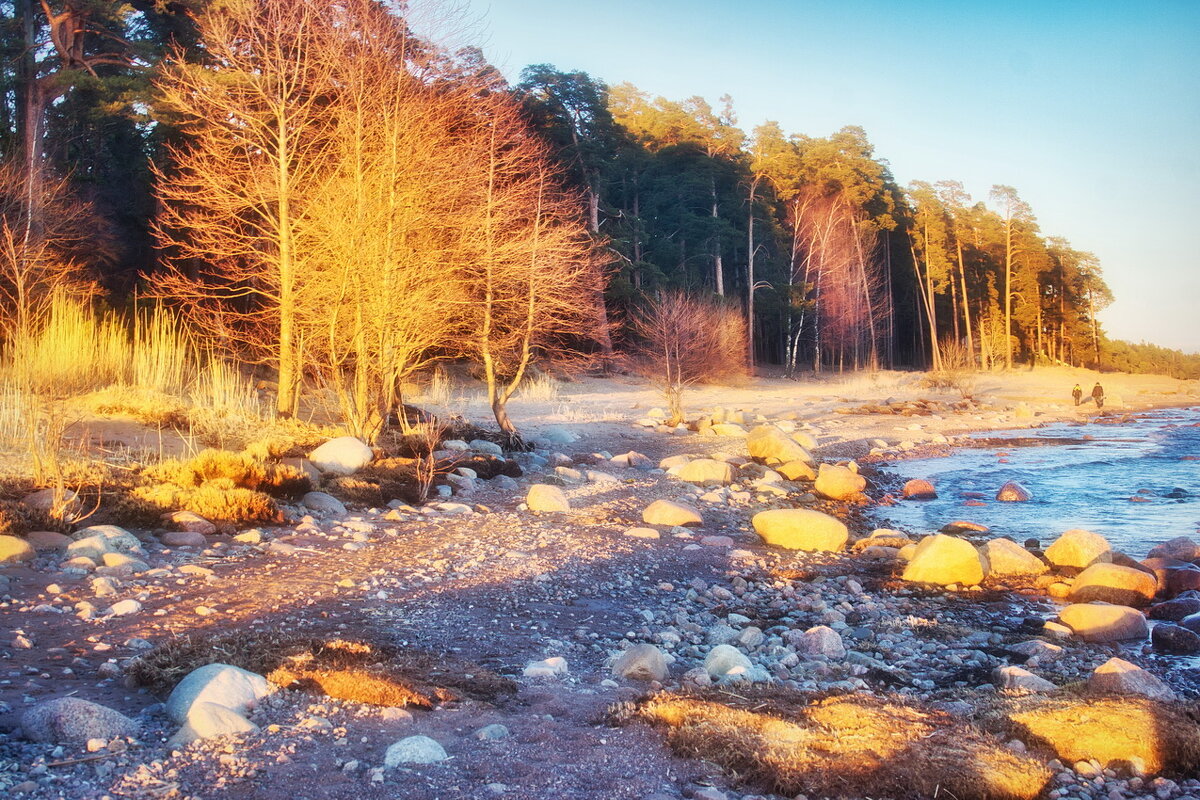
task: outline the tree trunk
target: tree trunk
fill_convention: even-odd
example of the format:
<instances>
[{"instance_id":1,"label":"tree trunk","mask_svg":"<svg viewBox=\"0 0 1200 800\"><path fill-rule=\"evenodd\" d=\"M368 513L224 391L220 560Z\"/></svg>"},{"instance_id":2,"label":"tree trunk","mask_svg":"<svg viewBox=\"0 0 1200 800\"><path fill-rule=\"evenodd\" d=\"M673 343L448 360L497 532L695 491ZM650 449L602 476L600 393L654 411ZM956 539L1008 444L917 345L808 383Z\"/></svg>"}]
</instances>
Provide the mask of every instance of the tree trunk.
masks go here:
<instances>
[{"instance_id":1,"label":"tree trunk","mask_svg":"<svg viewBox=\"0 0 1200 800\"><path fill-rule=\"evenodd\" d=\"M963 303L962 307L968 350L973 365L975 361L975 351L971 324L970 309L962 247L956 232L956 238L959 272L959 276L961 283Z\"/></svg>"}]
</instances>

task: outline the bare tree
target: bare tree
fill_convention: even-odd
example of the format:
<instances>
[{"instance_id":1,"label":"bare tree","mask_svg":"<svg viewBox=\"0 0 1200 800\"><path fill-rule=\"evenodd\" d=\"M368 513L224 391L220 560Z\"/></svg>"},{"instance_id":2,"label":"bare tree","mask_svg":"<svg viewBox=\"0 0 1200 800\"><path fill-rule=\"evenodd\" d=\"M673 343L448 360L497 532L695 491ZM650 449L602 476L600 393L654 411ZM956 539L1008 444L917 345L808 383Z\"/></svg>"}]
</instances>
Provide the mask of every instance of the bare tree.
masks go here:
<instances>
[{"instance_id":1,"label":"bare tree","mask_svg":"<svg viewBox=\"0 0 1200 800\"><path fill-rule=\"evenodd\" d=\"M304 239L305 222L322 214L320 189L328 179L335 118L330 112L333 73L338 52L331 5L300 0L229 0L211 5L197 19L207 58L203 65L188 64L180 51L169 60L159 81L162 105L179 116L188 137L184 145L170 148L173 166L157 171L163 210L157 233L173 259L174 270L160 279L161 290L206 317L205 326L278 366L277 414L287 417L297 412L301 372L297 315L304 302L301 288L313 248Z\"/></svg>"},{"instance_id":2,"label":"bare tree","mask_svg":"<svg viewBox=\"0 0 1200 800\"><path fill-rule=\"evenodd\" d=\"M747 340L744 320L739 312L723 303L677 291L663 293L651 298L633 313L631 320L634 334L637 338L635 353L638 368L663 394L668 410L670 424L674 425L684 421L683 396L686 388L697 383L742 378L748 373Z\"/></svg>"},{"instance_id":3,"label":"bare tree","mask_svg":"<svg viewBox=\"0 0 1200 800\"><path fill-rule=\"evenodd\" d=\"M465 163L472 174L466 184L475 189L470 221L462 226L458 264L467 299L462 310L467 329L461 340L461 352L482 365L490 405L503 433L517 446L521 440L506 408L537 353L567 354L578 341L600 339L593 302L603 284L600 260L579 213L580 202L558 184L546 146L530 133L516 106L509 98L494 96L482 98L473 112L470 128L458 133L475 145L474 157Z\"/></svg>"}]
</instances>

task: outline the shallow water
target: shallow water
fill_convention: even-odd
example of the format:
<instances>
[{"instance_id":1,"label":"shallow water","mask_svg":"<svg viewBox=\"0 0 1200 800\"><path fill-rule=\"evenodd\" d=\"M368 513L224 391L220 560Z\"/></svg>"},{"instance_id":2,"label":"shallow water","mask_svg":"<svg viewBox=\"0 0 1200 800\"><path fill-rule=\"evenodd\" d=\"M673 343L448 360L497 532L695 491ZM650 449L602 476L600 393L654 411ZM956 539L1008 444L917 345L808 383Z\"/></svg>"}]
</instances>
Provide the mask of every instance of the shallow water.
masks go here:
<instances>
[{"instance_id":1,"label":"shallow water","mask_svg":"<svg viewBox=\"0 0 1200 800\"><path fill-rule=\"evenodd\" d=\"M988 525L992 535L1005 535L1023 543L1026 538L1038 538L1045 547L1066 529L1082 528L1103 534L1115 548L1140 559L1155 545L1178 536L1198 537L1200 530L1200 459L1200 442L1200 407L1148 413L1124 424L1060 423L1037 429L977 434L976 438L1035 438L1046 442L1046 446L962 448L949 457L899 462L890 469L905 478L923 478L932 481L940 498L928 501L907 501L878 510L882 523L922 535L951 521L962 519ZM1027 503L1002 503L994 500L997 489L1009 480L1019 481L1034 497ZM1181 488L1185 497L1166 496ZM1133 496L1146 502L1130 501Z\"/></svg>"}]
</instances>

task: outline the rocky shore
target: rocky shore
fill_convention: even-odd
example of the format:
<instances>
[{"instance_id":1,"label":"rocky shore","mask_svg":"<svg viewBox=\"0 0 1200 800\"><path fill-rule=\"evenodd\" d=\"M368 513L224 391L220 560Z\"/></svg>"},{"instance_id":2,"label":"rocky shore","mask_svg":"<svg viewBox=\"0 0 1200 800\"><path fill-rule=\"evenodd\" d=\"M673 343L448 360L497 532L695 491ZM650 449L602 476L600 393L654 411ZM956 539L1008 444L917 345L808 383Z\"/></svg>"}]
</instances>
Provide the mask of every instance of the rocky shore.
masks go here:
<instances>
[{"instance_id":1,"label":"rocky shore","mask_svg":"<svg viewBox=\"0 0 1200 800\"><path fill-rule=\"evenodd\" d=\"M850 459L855 452L876 466L925 447L953 447L954 435L918 430L851 446L828 427L788 415L713 408L687 430L667 429L652 412L637 422L542 429L531 453L518 455L522 476L483 480L464 467L441 480L443 498L421 508L346 509L338 499L313 492L283 526L219 535L198 518L172 519L173 530L126 531L110 526L4 544L0 589L0 789L21 797L71 797L738 798L775 796L708 761L682 758L655 729L612 713L657 693L721 692L741 697L766 687L812 701L843 695L911 705L951 726L962 725L1046 773L1037 795L1054 798L1199 797L1200 733L1191 719L1181 734L1194 750L1128 744L1123 755L1078 752L1079 730L1062 742L1011 723L1044 699L1077 704L1112 697L1165 720L1184 719L1200 695L1196 669L1178 653L1200 651L1200 546L1176 540L1139 564L1089 532L1068 532L1045 548L989 538L968 520L946 520L942 532L876 529L867 512L938 488L898 484ZM137 685L138 665L178 635L199 633L382 641L458 665L460 686L487 673L512 688L482 697L465 690L422 707L383 706L282 687L212 655L168 694ZM489 442L449 443L447 454L497 455ZM1112 726L1103 716L1074 713L1081 728ZM1022 487L996 487L998 502L1020 502ZM1107 731L1117 744L1144 731ZM313 455L326 473L339 460Z\"/></svg>"}]
</instances>

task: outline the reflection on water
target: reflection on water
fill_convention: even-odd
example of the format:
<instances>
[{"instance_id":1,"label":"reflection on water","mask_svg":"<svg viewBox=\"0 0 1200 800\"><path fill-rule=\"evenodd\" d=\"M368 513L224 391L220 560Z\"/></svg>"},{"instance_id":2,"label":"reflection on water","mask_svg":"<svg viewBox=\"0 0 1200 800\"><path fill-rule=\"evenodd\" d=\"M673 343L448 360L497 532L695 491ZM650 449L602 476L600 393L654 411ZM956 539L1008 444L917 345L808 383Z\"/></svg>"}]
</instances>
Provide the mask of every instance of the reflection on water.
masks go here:
<instances>
[{"instance_id":1,"label":"reflection on water","mask_svg":"<svg viewBox=\"0 0 1200 800\"><path fill-rule=\"evenodd\" d=\"M1034 430L1011 431L1011 436L1067 441L1071 444L1011 448L1006 450L963 448L950 457L899 462L891 470L906 478L925 478L934 483L940 498L930 501L905 501L879 510L880 523L922 534L960 518L988 525L994 535L1006 535L1020 542L1033 536L1045 546L1066 529L1082 528L1102 534L1118 549L1140 559L1156 544L1178 536L1197 537L1200 530L1200 459L1200 432L1200 407L1156 412L1122 424L1057 424ZM1000 503L993 499L998 488L1009 479L1020 482L1030 490L1034 499L1026 503ZM989 432L979 437L1004 437L1003 433Z\"/></svg>"}]
</instances>

